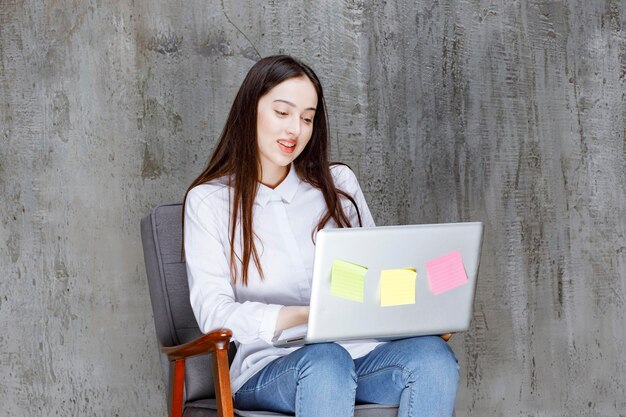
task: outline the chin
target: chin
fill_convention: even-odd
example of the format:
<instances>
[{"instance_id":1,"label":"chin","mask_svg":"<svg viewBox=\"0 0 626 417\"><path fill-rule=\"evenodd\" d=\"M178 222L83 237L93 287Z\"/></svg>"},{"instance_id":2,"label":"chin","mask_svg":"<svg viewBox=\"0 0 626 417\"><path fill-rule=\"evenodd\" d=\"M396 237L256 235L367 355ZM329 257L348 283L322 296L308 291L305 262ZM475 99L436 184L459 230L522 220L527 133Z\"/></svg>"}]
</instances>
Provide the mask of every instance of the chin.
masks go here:
<instances>
[{"instance_id":1,"label":"chin","mask_svg":"<svg viewBox=\"0 0 626 417\"><path fill-rule=\"evenodd\" d=\"M285 158L285 157L281 158L277 158L274 162L277 163L275 164L281 167L287 167L296 159L295 155L294 157Z\"/></svg>"}]
</instances>

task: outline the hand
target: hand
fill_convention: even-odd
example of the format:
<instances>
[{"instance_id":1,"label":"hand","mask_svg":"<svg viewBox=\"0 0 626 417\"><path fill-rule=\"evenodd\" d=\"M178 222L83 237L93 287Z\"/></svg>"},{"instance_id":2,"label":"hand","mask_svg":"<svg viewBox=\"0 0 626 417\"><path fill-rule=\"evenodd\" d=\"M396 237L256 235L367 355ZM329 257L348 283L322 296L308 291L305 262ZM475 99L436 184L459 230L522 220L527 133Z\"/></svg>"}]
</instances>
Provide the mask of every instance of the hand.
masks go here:
<instances>
[{"instance_id":1,"label":"hand","mask_svg":"<svg viewBox=\"0 0 626 417\"><path fill-rule=\"evenodd\" d=\"M298 312L299 310L300 321L301 319L301 324L306 323L308 322L309 314L309 310L310 310L309 306L300 306Z\"/></svg>"},{"instance_id":2,"label":"hand","mask_svg":"<svg viewBox=\"0 0 626 417\"><path fill-rule=\"evenodd\" d=\"M448 341L451 337L454 334L452 333L447 333L439 336L445 341L448 342Z\"/></svg>"},{"instance_id":3,"label":"hand","mask_svg":"<svg viewBox=\"0 0 626 417\"><path fill-rule=\"evenodd\" d=\"M283 306L279 312L275 329L275 333L291 327L308 322L309 308L308 306Z\"/></svg>"}]
</instances>

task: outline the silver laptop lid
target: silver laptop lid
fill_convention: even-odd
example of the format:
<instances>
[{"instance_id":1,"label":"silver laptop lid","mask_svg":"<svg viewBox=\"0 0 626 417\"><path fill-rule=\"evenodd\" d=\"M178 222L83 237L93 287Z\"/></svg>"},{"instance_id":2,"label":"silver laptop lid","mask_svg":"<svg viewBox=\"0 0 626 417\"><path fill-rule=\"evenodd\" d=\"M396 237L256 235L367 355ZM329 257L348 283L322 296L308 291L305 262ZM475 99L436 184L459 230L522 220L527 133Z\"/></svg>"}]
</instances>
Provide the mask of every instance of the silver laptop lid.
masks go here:
<instances>
[{"instance_id":1,"label":"silver laptop lid","mask_svg":"<svg viewBox=\"0 0 626 417\"><path fill-rule=\"evenodd\" d=\"M324 229L317 233L311 299L311 304L306 343L361 339L380 339L443 333L467 330L470 322L482 242L483 224L479 222L342 229ZM436 296L427 282L426 262L459 250L469 282ZM382 270L412 268L418 272L415 281L415 304L382 307L380 297L380 274ZM334 260L341 260L366 267L363 303L331 295L331 271Z\"/></svg>"}]
</instances>

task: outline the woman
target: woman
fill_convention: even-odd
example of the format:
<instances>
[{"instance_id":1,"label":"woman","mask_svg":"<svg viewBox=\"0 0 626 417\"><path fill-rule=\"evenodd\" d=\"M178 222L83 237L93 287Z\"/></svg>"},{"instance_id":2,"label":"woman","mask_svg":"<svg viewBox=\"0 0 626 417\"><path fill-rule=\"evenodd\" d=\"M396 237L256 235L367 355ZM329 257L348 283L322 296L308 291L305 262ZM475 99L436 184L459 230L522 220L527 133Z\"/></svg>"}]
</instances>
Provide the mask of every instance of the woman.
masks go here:
<instances>
[{"instance_id":1,"label":"woman","mask_svg":"<svg viewBox=\"0 0 626 417\"><path fill-rule=\"evenodd\" d=\"M295 348L274 348L270 342L276 333L307 321L314 250L315 231L327 227L375 226L354 173L346 165L329 165L327 117L322 88L318 78L308 66L289 56L272 56L260 60L249 71L235 99L217 147L206 169L191 185L185 197L184 216L184 247L192 307L201 330L205 333L217 328L229 328L238 347L237 354L231 366L231 378L236 408L274 411L302 416L352 416L355 403L399 404L399 416L448 416L452 414L458 379L458 366L451 350L440 337L419 337L384 343L324 343Z\"/></svg>"}]
</instances>

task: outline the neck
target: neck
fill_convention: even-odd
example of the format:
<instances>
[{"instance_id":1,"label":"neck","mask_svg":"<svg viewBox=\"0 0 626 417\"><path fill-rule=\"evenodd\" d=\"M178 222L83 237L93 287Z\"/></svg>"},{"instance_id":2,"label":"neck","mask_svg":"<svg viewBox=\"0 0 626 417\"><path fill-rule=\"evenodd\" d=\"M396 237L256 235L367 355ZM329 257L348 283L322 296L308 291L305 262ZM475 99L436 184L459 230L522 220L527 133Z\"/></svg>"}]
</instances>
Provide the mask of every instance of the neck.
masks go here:
<instances>
[{"instance_id":1,"label":"neck","mask_svg":"<svg viewBox=\"0 0 626 417\"><path fill-rule=\"evenodd\" d=\"M262 167L261 183L269 188L273 189L280 185L287 176L289 172L291 165L284 167L277 167L273 169L263 169Z\"/></svg>"}]
</instances>

